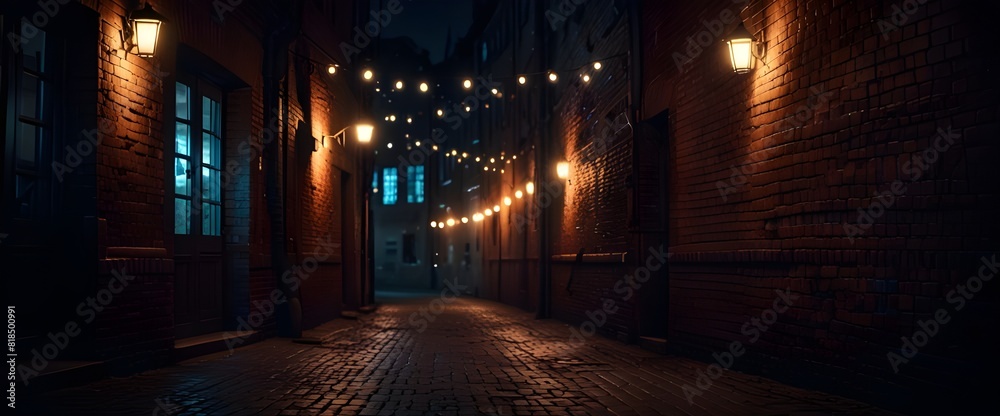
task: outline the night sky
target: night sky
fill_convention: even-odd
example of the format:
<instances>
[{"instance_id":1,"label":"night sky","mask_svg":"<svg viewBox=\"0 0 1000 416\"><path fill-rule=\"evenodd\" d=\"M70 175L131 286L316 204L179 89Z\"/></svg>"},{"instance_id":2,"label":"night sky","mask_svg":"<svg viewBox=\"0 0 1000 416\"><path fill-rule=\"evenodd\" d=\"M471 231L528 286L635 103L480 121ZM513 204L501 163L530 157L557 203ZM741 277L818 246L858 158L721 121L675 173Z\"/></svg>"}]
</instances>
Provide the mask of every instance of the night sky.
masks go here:
<instances>
[{"instance_id":1,"label":"night sky","mask_svg":"<svg viewBox=\"0 0 1000 416\"><path fill-rule=\"evenodd\" d=\"M450 27L453 41L465 34L471 23L471 17L473 2L468 0L409 0L403 2L403 12L393 18L400 20L395 20L384 29L383 36L387 38L408 36L414 40L416 44L430 51L430 58L432 63L439 63L444 57L444 46Z\"/></svg>"}]
</instances>

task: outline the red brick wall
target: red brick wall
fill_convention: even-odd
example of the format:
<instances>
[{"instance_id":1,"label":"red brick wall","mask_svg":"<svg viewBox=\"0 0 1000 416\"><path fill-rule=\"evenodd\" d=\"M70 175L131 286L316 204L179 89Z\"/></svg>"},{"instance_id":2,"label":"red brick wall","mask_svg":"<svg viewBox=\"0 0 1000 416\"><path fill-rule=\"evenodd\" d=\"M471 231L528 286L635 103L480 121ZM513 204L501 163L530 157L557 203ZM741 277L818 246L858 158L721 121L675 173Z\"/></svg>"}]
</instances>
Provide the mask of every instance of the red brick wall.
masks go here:
<instances>
[{"instance_id":1,"label":"red brick wall","mask_svg":"<svg viewBox=\"0 0 1000 416\"><path fill-rule=\"evenodd\" d=\"M630 25L627 16L619 16L612 2L587 2L582 5L552 34L551 59L561 78L553 88L552 144L550 152L553 160L567 160L571 166L568 181L558 179L553 165L548 175L556 186L562 188L552 209L552 255L576 254L582 247L585 253L619 253L632 251L633 238L629 232L633 228L630 182L632 171L632 136L627 129L623 135L605 135L609 113L611 120L628 111L628 82L627 69ZM625 301L613 291L615 285L630 268L625 263L598 264L590 262L579 264L567 290L572 263L554 263L552 270L552 316L577 325L589 320L585 312L601 309L604 299L614 299L621 308L597 331L612 337L635 335L636 323L632 303L636 298ZM602 68L594 71L592 63L601 59ZM581 80L583 73L591 76L589 84ZM547 23L544 30L552 30Z\"/></svg>"},{"instance_id":2,"label":"red brick wall","mask_svg":"<svg viewBox=\"0 0 1000 416\"><path fill-rule=\"evenodd\" d=\"M895 2L756 1L742 16L752 34L762 29L767 45L765 63L744 76L731 73L725 48L717 36L697 57L677 68L674 53L685 54L689 39L707 28L702 23L742 9L745 4L719 0L705 3L645 3L643 11L643 114L647 117L669 108L670 182L662 185L669 198L671 266L669 340L672 344L716 351L732 340L748 341L740 326L772 305L776 289L788 289L799 298L758 341L747 347L762 368L775 374L819 374L798 379L800 383L830 381L833 388L885 403L885 391L905 391L919 407L921 392L949 392L962 400L974 397L975 368L994 362L983 340L997 314L996 292L989 287L972 301L974 312L954 312L953 321L896 375L885 355L901 348L900 337L913 335L917 323L947 305L946 294L976 272L980 255L996 252L998 229L993 213L997 200L997 84L982 70L995 62L991 57L977 10L954 1L929 1L915 9L898 28L883 35L878 22L892 21ZM858 223L858 207L866 208L898 178L908 187L870 228L850 239L844 225ZM960 137L915 181L905 164L932 144L938 129L950 129Z\"/></svg>"}]
</instances>

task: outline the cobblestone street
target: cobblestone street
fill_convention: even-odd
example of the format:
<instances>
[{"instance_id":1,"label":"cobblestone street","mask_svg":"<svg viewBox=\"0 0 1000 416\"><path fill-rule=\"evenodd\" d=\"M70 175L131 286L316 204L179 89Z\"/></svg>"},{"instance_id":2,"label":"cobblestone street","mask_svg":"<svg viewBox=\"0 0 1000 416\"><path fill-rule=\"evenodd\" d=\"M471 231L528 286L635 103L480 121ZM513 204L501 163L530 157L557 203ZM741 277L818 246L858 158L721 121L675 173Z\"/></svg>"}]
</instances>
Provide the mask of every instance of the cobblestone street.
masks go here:
<instances>
[{"instance_id":1,"label":"cobblestone street","mask_svg":"<svg viewBox=\"0 0 1000 416\"><path fill-rule=\"evenodd\" d=\"M727 371L708 392L688 403L680 386L695 384L696 370L705 368L705 362L659 355L597 336L578 347L569 342L566 324L552 320L536 320L526 312L489 301L469 298L457 299L421 331L421 320L411 314L431 304L435 297L383 298L380 309L355 321L345 321L319 345L301 344L277 337L236 350L234 354L214 354L131 377L110 379L88 385L45 393L19 404L22 412L34 414L167 415L279 414L284 415L343 414L382 415L522 415L606 414L623 415L671 414L726 414L881 413L879 409L844 398L805 391L757 377Z\"/></svg>"}]
</instances>

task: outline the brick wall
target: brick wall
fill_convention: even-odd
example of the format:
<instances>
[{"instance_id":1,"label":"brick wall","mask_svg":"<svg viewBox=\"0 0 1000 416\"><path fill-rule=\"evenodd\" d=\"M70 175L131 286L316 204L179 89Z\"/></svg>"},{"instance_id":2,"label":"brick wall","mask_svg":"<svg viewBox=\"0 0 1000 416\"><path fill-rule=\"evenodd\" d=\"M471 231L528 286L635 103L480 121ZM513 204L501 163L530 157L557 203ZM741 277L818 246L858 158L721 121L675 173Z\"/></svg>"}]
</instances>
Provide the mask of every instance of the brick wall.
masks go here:
<instances>
[{"instance_id":1,"label":"brick wall","mask_svg":"<svg viewBox=\"0 0 1000 416\"><path fill-rule=\"evenodd\" d=\"M969 311L954 311L946 294L978 270L980 256L997 251L996 191L997 82L982 70L996 63L987 45L990 38L976 8L954 1L914 2L896 17L899 29L883 31L900 2L778 1L753 2L742 15L748 29L767 40L765 62L746 75L732 74L724 45L704 23L741 11L744 3L724 1L688 4L645 2L643 10L643 114L647 117L669 108L670 181L661 185L669 197L671 263L669 341L681 351L719 351L731 341L743 341L751 353L736 365L805 385L824 387L896 408L921 409L949 393L960 408L978 401L985 370L996 365L989 349L996 337L988 324L998 317L996 290L988 286L971 301ZM886 354L901 349L901 337L911 337L940 307L952 313L952 321L896 374ZM771 307L779 288L799 297L753 344L741 325ZM907 188L874 217L874 225L851 232L844 226L859 224L859 211L879 203L873 195L891 190L895 179ZM955 140L934 158L920 156L950 127ZM699 36L712 42L702 50L688 42ZM915 168L914 158L925 161L926 168ZM905 398L891 402L886 393Z\"/></svg>"},{"instance_id":2,"label":"brick wall","mask_svg":"<svg viewBox=\"0 0 1000 416\"><path fill-rule=\"evenodd\" d=\"M551 34L551 60L555 69L561 72L559 82L552 87L551 160L567 160L570 165L570 175L567 181L559 180L553 171L547 174L555 186L561 189L552 210L551 255L574 255L583 249L585 253L618 253L633 251L634 240L628 231L634 227L631 185L633 146L630 129L618 134L607 134L615 118L628 113L628 92L627 59L630 25L624 9L616 9L614 2L586 2L576 8ZM630 270L630 265L620 263L553 263L551 288L552 316L576 326L588 320L586 312L600 309L605 299L615 299L622 308L597 330L601 333L614 337L635 336L637 328L632 304L636 298L623 301L621 295L614 293L615 284ZM601 70L594 70L592 64L600 59ZM580 78L585 74L591 77L589 83ZM543 30L553 30L547 21ZM552 2L550 9L555 9L558 2Z\"/></svg>"}]
</instances>

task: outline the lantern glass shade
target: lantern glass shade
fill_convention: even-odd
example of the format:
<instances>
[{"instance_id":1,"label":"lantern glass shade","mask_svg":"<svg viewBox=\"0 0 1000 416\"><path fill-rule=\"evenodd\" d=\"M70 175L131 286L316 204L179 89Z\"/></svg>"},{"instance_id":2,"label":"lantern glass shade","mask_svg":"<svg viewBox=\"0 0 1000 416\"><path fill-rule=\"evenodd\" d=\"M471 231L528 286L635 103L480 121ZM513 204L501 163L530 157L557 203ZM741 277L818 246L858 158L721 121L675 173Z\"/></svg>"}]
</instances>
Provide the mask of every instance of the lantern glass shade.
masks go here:
<instances>
[{"instance_id":1,"label":"lantern glass shade","mask_svg":"<svg viewBox=\"0 0 1000 416\"><path fill-rule=\"evenodd\" d=\"M567 179L569 176L569 162L559 162L557 165L557 176L561 179Z\"/></svg>"},{"instance_id":2,"label":"lantern glass shade","mask_svg":"<svg viewBox=\"0 0 1000 416\"><path fill-rule=\"evenodd\" d=\"M754 41L751 35L741 23L730 35L727 41L732 65L735 72L739 74L743 74L748 72L753 69L754 59L752 51Z\"/></svg>"},{"instance_id":3,"label":"lantern glass shade","mask_svg":"<svg viewBox=\"0 0 1000 416\"><path fill-rule=\"evenodd\" d=\"M148 2L143 9L136 11L132 14L132 31L133 35L132 42L136 50L136 55L143 57L153 56L155 54L160 27L165 18L161 15L153 10Z\"/></svg>"},{"instance_id":4,"label":"lantern glass shade","mask_svg":"<svg viewBox=\"0 0 1000 416\"><path fill-rule=\"evenodd\" d=\"M373 130L373 126L368 124L360 124L356 126L357 139L361 143L368 143L371 141Z\"/></svg>"}]
</instances>

